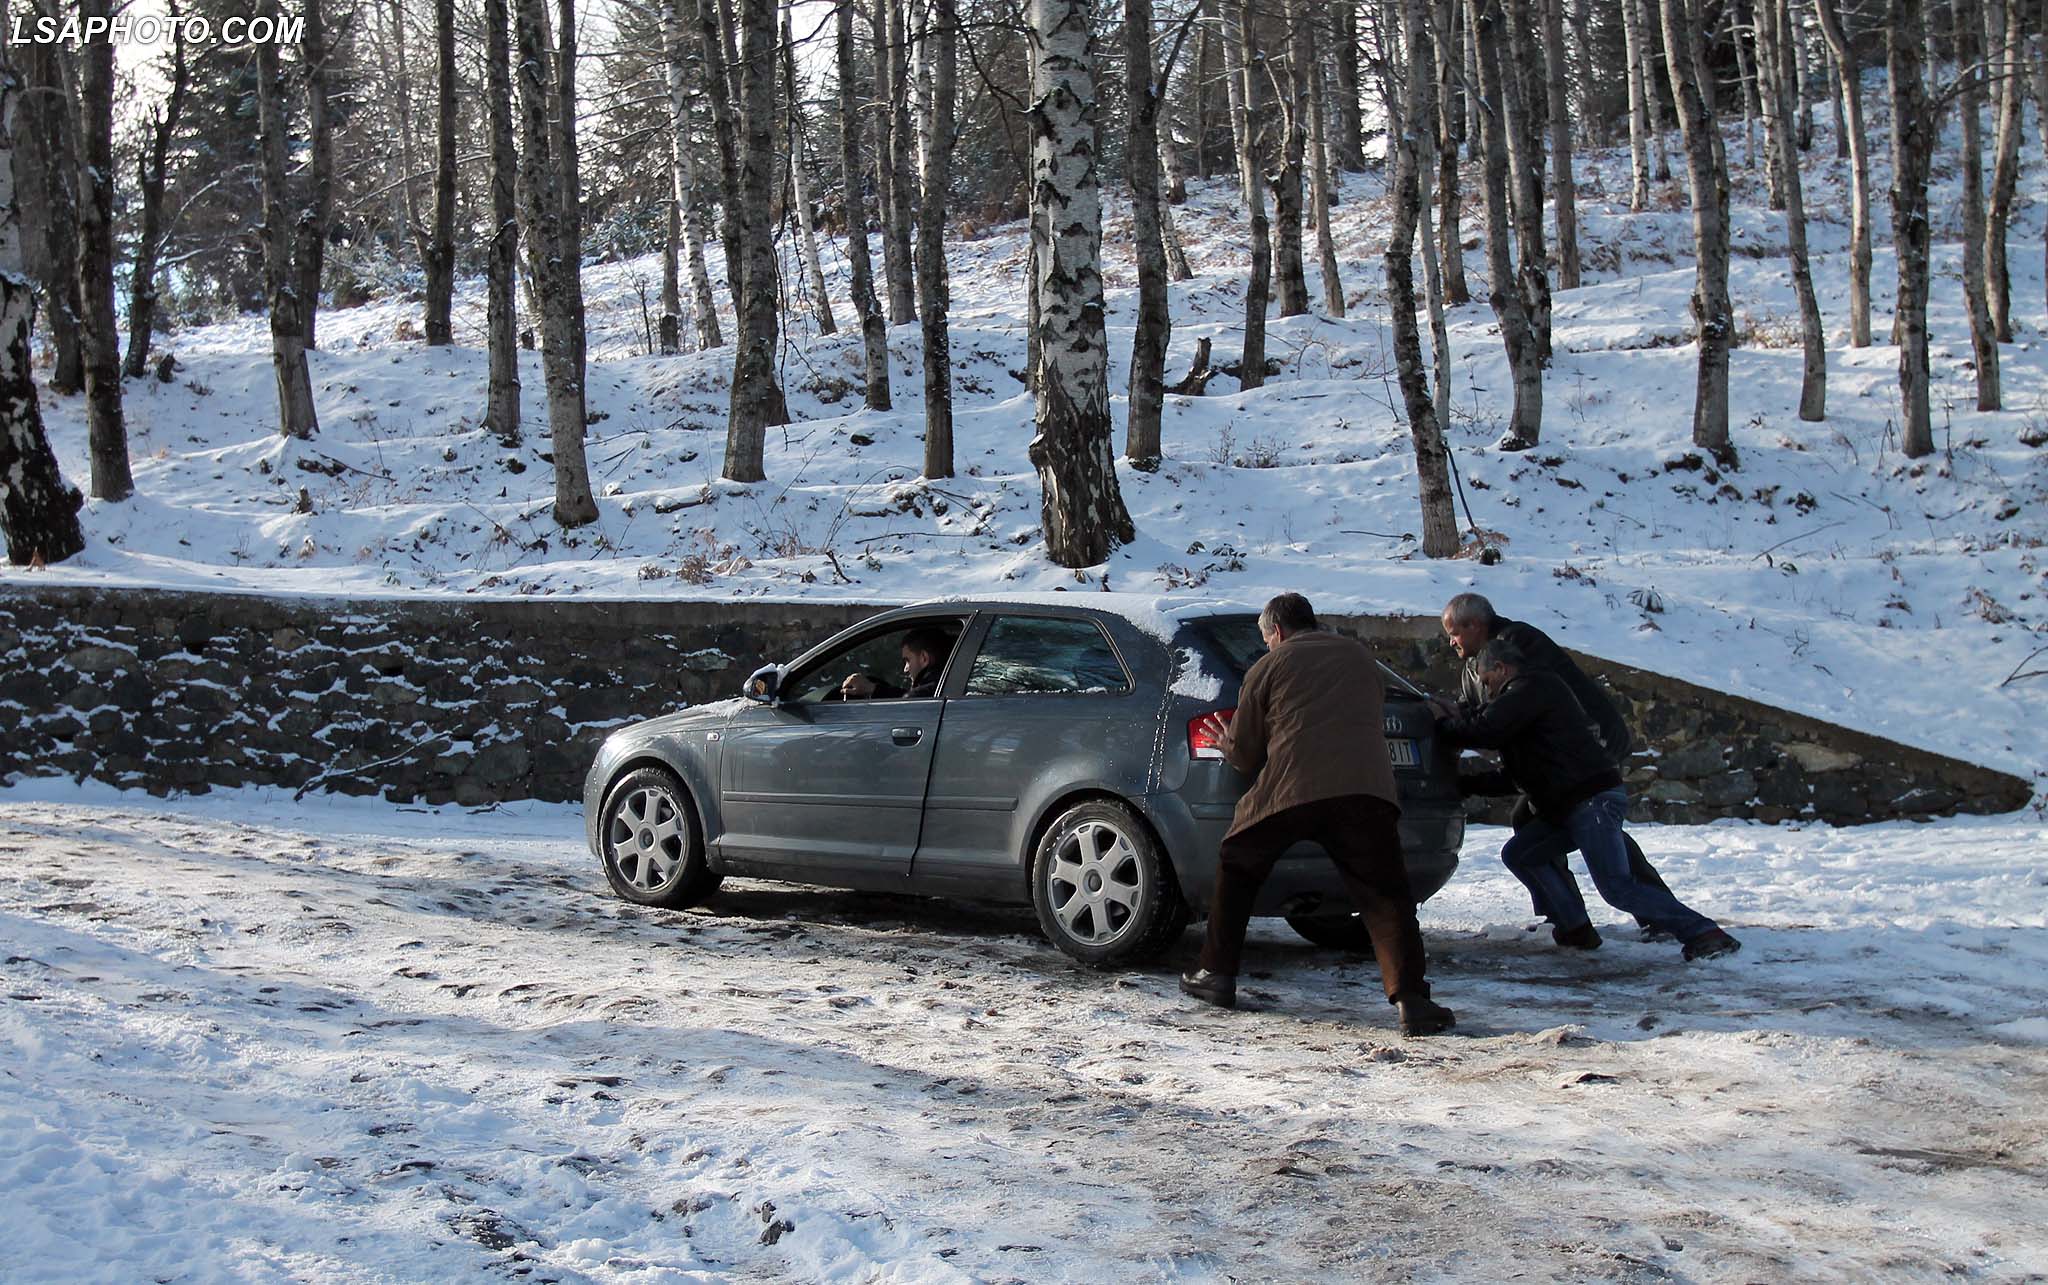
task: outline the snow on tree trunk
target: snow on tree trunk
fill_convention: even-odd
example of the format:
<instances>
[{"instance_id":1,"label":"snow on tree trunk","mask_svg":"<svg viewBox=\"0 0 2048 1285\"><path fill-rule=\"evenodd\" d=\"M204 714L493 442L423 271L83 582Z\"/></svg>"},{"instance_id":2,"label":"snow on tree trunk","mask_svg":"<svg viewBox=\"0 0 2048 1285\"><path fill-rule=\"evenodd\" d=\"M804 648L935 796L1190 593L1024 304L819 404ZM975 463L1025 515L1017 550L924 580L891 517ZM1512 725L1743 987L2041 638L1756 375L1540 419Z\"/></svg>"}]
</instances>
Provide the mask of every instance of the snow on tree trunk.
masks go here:
<instances>
[{"instance_id":1,"label":"snow on tree trunk","mask_svg":"<svg viewBox=\"0 0 2048 1285\"><path fill-rule=\"evenodd\" d=\"M698 196L697 157L688 80L691 35L682 6L688 0L662 0L660 17L669 105L668 146L672 197L680 213L683 247L681 271L687 274L690 285L690 305L697 348L702 351L724 345L705 255L705 213Z\"/></svg>"},{"instance_id":2,"label":"snow on tree trunk","mask_svg":"<svg viewBox=\"0 0 2048 1285\"><path fill-rule=\"evenodd\" d=\"M1278 311L1281 318L1305 314L1310 309L1304 261L1305 170L1309 100L1307 66L1310 56L1307 17L1302 0L1289 0L1286 17L1288 35L1282 110L1283 143L1280 166L1273 172L1274 214L1278 224L1273 269L1278 285Z\"/></svg>"},{"instance_id":3,"label":"snow on tree trunk","mask_svg":"<svg viewBox=\"0 0 2048 1285\"><path fill-rule=\"evenodd\" d=\"M863 337L865 402L869 409L886 410L892 408L886 325L875 291L868 243L868 220L860 161L866 137L855 53L853 7L858 0L837 0L836 51L839 100L843 195L852 302Z\"/></svg>"},{"instance_id":4,"label":"snow on tree trunk","mask_svg":"<svg viewBox=\"0 0 2048 1285\"><path fill-rule=\"evenodd\" d=\"M1431 128L1435 112L1433 61L1426 34L1422 0L1401 0L1401 28L1406 59L1400 133L1393 139L1395 167L1392 195L1393 222L1384 259L1398 376L1416 458L1422 517L1422 548L1426 557L1437 558L1453 556L1459 547L1442 426L1438 421L1422 356L1412 266L1414 239L1423 203L1420 176L1422 162L1417 132Z\"/></svg>"},{"instance_id":5,"label":"snow on tree trunk","mask_svg":"<svg viewBox=\"0 0 2048 1285\"><path fill-rule=\"evenodd\" d=\"M1332 205L1332 160L1326 137L1326 112L1325 75L1320 59L1312 59L1310 66L1310 136L1311 212L1316 230L1317 253L1326 311L1333 317L1345 317L1346 307L1330 216Z\"/></svg>"},{"instance_id":6,"label":"snow on tree trunk","mask_svg":"<svg viewBox=\"0 0 2048 1285\"><path fill-rule=\"evenodd\" d=\"M550 57L544 0L516 0L516 21L522 145L519 192L525 210L530 269L536 288L556 487L553 515L562 527L580 526L595 520L598 511L590 491L584 448L586 417L582 360L579 253L563 217L565 168L558 153L561 139L549 120L551 107L573 115L573 101L558 80L561 64ZM560 38L566 47L571 33L562 32Z\"/></svg>"},{"instance_id":7,"label":"snow on tree trunk","mask_svg":"<svg viewBox=\"0 0 2048 1285\"><path fill-rule=\"evenodd\" d=\"M736 302L738 330L723 476L741 483L764 480L765 429L788 422L788 412L775 364L778 333L778 282L771 210L776 169L775 140L776 54L775 0L741 0L740 9L739 115L744 119L743 146L740 157L740 228L743 276Z\"/></svg>"},{"instance_id":8,"label":"snow on tree trunk","mask_svg":"<svg viewBox=\"0 0 2048 1285\"><path fill-rule=\"evenodd\" d=\"M1894 176L1891 194L1894 245L1899 269L1894 327L1899 356L1903 452L1915 459L1932 453L1927 316L1930 263L1930 233L1927 192L1931 159L1937 142L1934 105L1928 99L1923 78L1925 51L1924 16L1921 0L1888 0L1886 20L1887 62L1891 85L1893 118L1891 142Z\"/></svg>"},{"instance_id":9,"label":"snow on tree trunk","mask_svg":"<svg viewBox=\"0 0 2048 1285\"><path fill-rule=\"evenodd\" d=\"M1644 67L1645 58L1643 22L1639 9L1640 0L1621 0L1627 74L1629 133L1631 164L1630 210L1641 213L1648 205L1650 176L1649 158L1652 129L1647 76Z\"/></svg>"},{"instance_id":10,"label":"snow on tree trunk","mask_svg":"<svg viewBox=\"0 0 2048 1285\"><path fill-rule=\"evenodd\" d=\"M517 312L516 293L518 233L511 59L507 0L485 0L487 113L491 158L489 189L491 228L487 258L487 303L488 387L484 426L509 448L521 442L521 391L517 353Z\"/></svg>"},{"instance_id":11,"label":"snow on tree trunk","mask_svg":"<svg viewBox=\"0 0 2048 1285\"><path fill-rule=\"evenodd\" d=\"M168 177L169 149L181 118L190 83L190 68L181 28L174 29L169 92L161 104L151 104L145 145L136 163L140 205L140 225L131 266L128 317L128 346L123 365L123 378L139 378L145 375L159 297L157 283L160 256L164 245L164 201Z\"/></svg>"},{"instance_id":12,"label":"snow on tree trunk","mask_svg":"<svg viewBox=\"0 0 2048 1285\"><path fill-rule=\"evenodd\" d=\"M1466 138L1465 95L1456 89L1463 65L1460 35L1465 29L1460 0L1434 0L1434 31L1449 34L1436 40L1436 83L1444 87L1439 106L1440 145L1437 151L1437 249L1446 300L1455 307L1472 301L1463 262L1462 188L1458 165L1459 146Z\"/></svg>"},{"instance_id":13,"label":"snow on tree trunk","mask_svg":"<svg viewBox=\"0 0 2048 1285\"><path fill-rule=\"evenodd\" d=\"M1567 64L1563 19L1563 0L1542 0L1544 21L1544 51L1550 134L1553 199L1557 229L1559 287L1570 291L1580 286L1581 264L1577 227L1575 183L1567 85Z\"/></svg>"},{"instance_id":14,"label":"snow on tree trunk","mask_svg":"<svg viewBox=\"0 0 2048 1285\"><path fill-rule=\"evenodd\" d=\"M1727 463L1734 459L1729 439L1729 351L1734 327L1728 289L1729 259L1729 184L1726 157L1710 96L1711 86L1698 33L1689 22L1681 4L1667 0L1661 15L1666 59L1686 150L1695 246L1695 287L1691 299L1698 351L1693 441Z\"/></svg>"},{"instance_id":15,"label":"snow on tree trunk","mask_svg":"<svg viewBox=\"0 0 2048 1285\"><path fill-rule=\"evenodd\" d=\"M425 263L426 288L425 337L430 347L453 344L452 315L456 252L455 237L456 199L456 139L460 87L457 74L454 0L434 0L437 59L437 116L433 222Z\"/></svg>"},{"instance_id":16,"label":"snow on tree trunk","mask_svg":"<svg viewBox=\"0 0 2048 1285\"><path fill-rule=\"evenodd\" d=\"M2005 0L2005 19L1991 65L1995 70L1997 104L1994 169L1987 214L1987 232L1984 249L1988 296L1997 340L2010 343L2014 337L2011 322L2011 285L2008 258L2009 222L2018 179L2025 77L2022 62L2025 0Z\"/></svg>"},{"instance_id":17,"label":"snow on tree trunk","mask_svg":"<svg viewBox=\"0 0 2048 1285\"><path fill-rule=\"evenodd\" d=\"M931 29L925 41L931 67L931 111L923 161L917 249L917 278L924 364L925 433L924 476L934 478L954 476L953 419L948 319L950 288L944 241L953 152L958 128L955 106L957 15L953 0L931 0Z\"/></svg>"},{"instance_id":18,"label":"snow on tree trunk","mask_svg":"<svg viewBox=\"0 0 2048 1285\"><path fill-rule=\"evenodd\" d=\"M1849 341L1852 348L1868 347L1871 342L1870 316L1871 310L1870 288L1872 264L1869 161L1860 90L1861 70L1848 34L1842 24L1838 0L1815 0L1815 9L1837 72L1837 91L1843 103L1845 123L1840 135L1847 140L1851 165L1850 252L1849 269Z\"/></svg>"},{"instance_id":19,"label":"snow on tree trunk","mask_svg":"<svg viewBox=\"0 0 2048 1285\"><path fill-rule=\"evenodd\" d=\"M1042 528L1049 558L1059 565L1076 569L1102 563L1114 547L1136 537L1121 495L1114 463L1108 399L1108 358L1104 330L1105 299L1101 272L1101 212L1095 149L1096 116L1094 54L1089 0L1030 0L1028 12L1035 65L1033 109L1033 218L1044 221L1045 251L1036 264L1036 293L1039 303L1039 366L1035 406L1035 432L1028 453L1039 474L1042 491Z\"/></svg>"},{"instance_id":20,"label":"snow on tree trunk","mask_svg":"<svg viewBox=\"0 0 2048 1285\"><path fill-rule=\"evenodd\" d=\"M123 500L134 492L122 406L120 337L115 311L114 262L116 257L113 128L115 83L112 44L102 39L85 45L79 52L79 114L78 147L79 235L78 286L81 303L81 348L88 419L92 496L104 500ZM111 12L110 0L81 0L80 17L106 19Z\"/></svg>"},{"instance_id":21,"label":"snow on tree trunk","mask_svg":"<svg viewBox=\"0 0 2048 1285\"><path fill-rule=\"evenodd\" d=\"M795 53L796 45L788 0L783 0L782 35L788 142L787 162L799 233L798 248L807 279L813 318L822 336L837 334L837 325L830 304L816 238L810 193L811 185L805 143L807 132L801 105Z\"/></svg>"},{"instance_id":22,"label":"snow on tree trunk","mask_svg":"<svg viewBox=\"0 0 2048 1285\"><path fill-rule=\"evenodd\" d=\"M293 225L289 214L286 164L288 142L277 46L270 41L257 44L257 92L262 158L263 221L261 239L273 366L279 405L279 424L282 435L304 439L318 431L306 350L304 319L294 261ZM258 11L275 17L276 4L267 2Z\"/></svg>"},{"instance_id":23,"label":"snow on tree trunk","mask_svg":"<svg viewBox=\"0 0 2048 1285\"><path fill-rule=\"evenodd\" d=\"M1156 468L1161 455L1161 418L1164 394L1164 367L1171 326L1168 302L1168 272L1161 216L1166 207L1160 193L1158 121L1162 101L1156 87L1152 42L1153 5L1150 0L1125 0L1123 31L1128 137L1125 151L1126 175L1131 195L1138 284L1138 299L1129 376L1125 455L1138 468Z\"/></svg>"},{"instance_id":24,"label":"snow on tree trunk","mask_svg":"<svg viewBox=\"0 0 2048 1285\"><path fill-rule=\"evenodd\" d=\"M1826 418L1826 346L1810 269L1801 174L1796 146L1780 146L1775 155L1784 206L1793 283L1800 314L1804 363L1799 414L1803 420L1820 422ZM1767 123L1780 140L1793 140L1796 133L1793 80L1788 63L1797 54L1791 44L1795 36L1785 0L1759 0L1754 14L1762 105Z\"/></svg>"},{"instance_id":25,"label":"snow on tree trunk","mask_svg":"<svg viewBox=\"0 0 2048 1285\"><path fill-rule=\"evenodd\" d=\"M84 388L78 260L79 208L74 136L78 125L74 97L60 63L57 45L31 44L17 47L27 81L17 114L16 172L24 231L24 258L43 285L45 328L56 350L49 381L53 391L68 396Z\"/></svg>"},{"instance_id":26,"label":"snow on tree trunk","mask_svg":"<svg viewBox=\"0 0 2048 1285\"><path fill-rule=\"evenodd\" d=\"M24 269L23 244L14 175L14 115L22 84L11 65L0 61L0 534L4 536L9 561L17 565L58 562L80 551L85 544L77 515L83 500L76 488L66 484L44 432L32 365L31 331L35 307L34 292Z\"/></svg>"},{"instance_id":27,"label":"snow on tree trunk","mask_svg":"<svg viewBox=\"0 0 2048 1285\"><path fill-rule=\"evenodd\" d=\"M2002 402L1998 342L1986 288L1986 266L1982 248L1986 243L1981 112L1984 94L1981 8L1977 0L1951 0L1954 47L1958 67L1962 162L1963 281L1971 333L1978 411L1999 411Z\"/></svg>"},{"instance_id":28,"label":"snow on tree trunk","mask_svg":"<svg viewBox=\"0 0 2048 1285\"><path fill-rule=\"evenodd\" d=\"M1542 409L1542 367L1536 340L1510 255L1508 126L1501 104L1503 70L1500 57L1501 0L1466 0L1467 31L1474 53L1477 91L1481 104L1473 119L1484 159L1482 183L1487 226L1486 247L1489 270L1488 301L1497 319L1513 380L1514 395L1510 423L1499 444L1502 450L1527 450L1540 440Z\"/></svg>"}]
</instances>

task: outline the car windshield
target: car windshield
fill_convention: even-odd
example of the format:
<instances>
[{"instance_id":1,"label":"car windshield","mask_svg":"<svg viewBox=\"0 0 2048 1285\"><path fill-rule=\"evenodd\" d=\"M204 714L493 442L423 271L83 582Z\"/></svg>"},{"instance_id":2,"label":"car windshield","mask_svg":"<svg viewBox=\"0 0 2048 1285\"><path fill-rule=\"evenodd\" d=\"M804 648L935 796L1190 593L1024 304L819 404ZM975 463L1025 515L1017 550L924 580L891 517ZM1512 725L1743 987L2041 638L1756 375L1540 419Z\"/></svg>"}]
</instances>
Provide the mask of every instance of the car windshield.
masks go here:
<instances>
[{"instance_id":1,"label":"car windshield","mask_svg":"<svg viewBox=\"0 0 2048 1285\"><path fill-rule=\"evenodd\" d=\"M1257 615L1220 615L1201 619L1198 625L1239 678L1268 651L1259 632ZM1423 694L1413 683L1381 662L1376 661L1385 680L1403 691L1419 696Z\"/></svg>"}]
</instances>

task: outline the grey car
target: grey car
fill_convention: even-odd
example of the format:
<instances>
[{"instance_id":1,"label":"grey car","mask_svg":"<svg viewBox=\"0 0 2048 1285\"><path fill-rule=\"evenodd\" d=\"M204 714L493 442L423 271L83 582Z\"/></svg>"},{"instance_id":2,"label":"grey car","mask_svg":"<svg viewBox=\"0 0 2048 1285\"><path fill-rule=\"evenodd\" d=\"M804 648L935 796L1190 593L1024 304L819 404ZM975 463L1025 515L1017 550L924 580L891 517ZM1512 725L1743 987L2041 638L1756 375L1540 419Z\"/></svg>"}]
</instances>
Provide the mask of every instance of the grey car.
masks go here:
<instances>
[{"instance_id":1,"label":"grey car","mask_svg":"<svg viewBox=\"0 0 2048 1285\"><path fill-rule=\"evenodd\" d=\"M740 698L686 709L619 729L602 745L585 785L587 839L618 896L642 904L679 908L703 902L729 873L844 888L943 895L1033 905L1046 936L1072 958L1101 967L1151 958L1179 935L1214 889L1216 851L1246 782L1197 728L1208 713L1233 708L1242 675L1263 651L1253 609L1093 593L931 602L889 611L833 636L790 663L757 670ZM1414 892L1422 899L1441 889L1455 868L1464 830L1452 753L1438 746L1423 695L1389 671L1385 729L1402 793L1401 833ZM1283 916L1311 942L1355 950L1367 944L1333 864L1315 846L1303 845L1283 859L1263 889L1256 913ZM904 668L933 654L931 672L905 674Z\"/></svg>"}]
</instances>

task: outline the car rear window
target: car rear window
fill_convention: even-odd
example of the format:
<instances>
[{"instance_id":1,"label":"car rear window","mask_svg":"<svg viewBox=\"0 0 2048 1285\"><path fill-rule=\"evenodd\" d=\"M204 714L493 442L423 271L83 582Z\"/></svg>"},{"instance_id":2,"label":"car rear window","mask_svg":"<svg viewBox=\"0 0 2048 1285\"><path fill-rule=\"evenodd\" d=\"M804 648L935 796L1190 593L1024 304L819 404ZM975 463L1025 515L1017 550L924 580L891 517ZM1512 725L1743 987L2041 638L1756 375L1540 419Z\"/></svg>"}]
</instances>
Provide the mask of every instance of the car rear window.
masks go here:
<instances>
[{"instance_id":1,"label":"car rear window","mask_svg":"<svg viewBox=\"0 0 2048 1285\"><path fill-rule=\"evenodd\" d=\"M1252 615L1207 617L1199 621L1197 625L1240 679L1267 651L1258 627L1258 617ZM1422 694L1415 684L1383 663L1376 661L1385 682L1397 691L1417 695Z\"/></svg>"}]
</instances>

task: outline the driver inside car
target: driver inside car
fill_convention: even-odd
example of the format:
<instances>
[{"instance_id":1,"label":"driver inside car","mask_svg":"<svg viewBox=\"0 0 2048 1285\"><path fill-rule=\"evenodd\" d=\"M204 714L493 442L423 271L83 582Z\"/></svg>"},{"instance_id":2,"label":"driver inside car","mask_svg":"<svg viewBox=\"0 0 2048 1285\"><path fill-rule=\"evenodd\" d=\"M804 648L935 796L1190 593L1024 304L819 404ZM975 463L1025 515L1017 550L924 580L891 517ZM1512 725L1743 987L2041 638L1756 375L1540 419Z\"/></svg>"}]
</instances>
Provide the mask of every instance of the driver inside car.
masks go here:
<instances>
[{"instance_id":1,"label":"driver inside car","mask_svg":"<svg viewBox=\"0 0 2048 1285\"><path fill-rule=\"evenodd\" d=\"M910 630L901 641L900 650L907 687L898 687L884 679L879 681L859 672L848 675L838 690L840 699L869 699L922 698L935 696L953 640L941 630L929 626Z\"/></svg>"}]
</instances>

